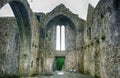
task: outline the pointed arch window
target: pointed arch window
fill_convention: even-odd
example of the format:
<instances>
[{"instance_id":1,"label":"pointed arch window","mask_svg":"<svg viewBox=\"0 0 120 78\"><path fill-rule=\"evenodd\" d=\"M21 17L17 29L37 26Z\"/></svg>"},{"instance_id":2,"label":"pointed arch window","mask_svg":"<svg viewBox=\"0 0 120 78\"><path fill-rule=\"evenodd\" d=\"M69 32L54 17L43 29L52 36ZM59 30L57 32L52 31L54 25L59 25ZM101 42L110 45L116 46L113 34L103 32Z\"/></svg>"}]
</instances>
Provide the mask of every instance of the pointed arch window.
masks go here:
<instances>
[{"instance_id":1,"label":"pointed arch window","mask_svg":"<svg viewBox=\"0 0 120 78\"><path fill-rule=\"evenodd\" d=\"M63 50L64 52L65 48L65 26L64 25L60 26L61 25L57 25L56 28L56 50Z\"/></svg>"}]
</instances>

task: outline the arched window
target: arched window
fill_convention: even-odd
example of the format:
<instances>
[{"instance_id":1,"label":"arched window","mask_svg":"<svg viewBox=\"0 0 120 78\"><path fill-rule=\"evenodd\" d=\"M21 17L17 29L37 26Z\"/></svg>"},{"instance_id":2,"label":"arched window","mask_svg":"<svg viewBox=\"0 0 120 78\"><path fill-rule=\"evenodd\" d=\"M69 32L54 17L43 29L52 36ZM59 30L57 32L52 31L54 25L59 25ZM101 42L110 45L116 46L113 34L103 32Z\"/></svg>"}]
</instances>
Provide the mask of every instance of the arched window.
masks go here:
<instances>
[{"instance_id":1,"label":"arched window","mask_svg":"<svg viewBox=\"0 0 120 78\"><path fill-rule=\"evenodd\" d=\"M59 24L56 28L56 50L60 50L60 27Z\"/></svg>"},{"instance_id":2,"label":"arched window","mask_svg":"<svg viewBox=\"0 0 120 78\"><path fill-rule=\"evenodd\" d=\"M56 27L56 50L65 50L65 26L63 24L62 26L58 25Z\"/></svg>"},{"instance_id":3,"label":"arched window","mask_svg":"<svg viewBox=\"0 0 120 78\"><path fill-rule=\"evenodd\" d=\"M61 50L65 50L65 26L63 24L61 27Z\"/></svg>"}]
</instances>

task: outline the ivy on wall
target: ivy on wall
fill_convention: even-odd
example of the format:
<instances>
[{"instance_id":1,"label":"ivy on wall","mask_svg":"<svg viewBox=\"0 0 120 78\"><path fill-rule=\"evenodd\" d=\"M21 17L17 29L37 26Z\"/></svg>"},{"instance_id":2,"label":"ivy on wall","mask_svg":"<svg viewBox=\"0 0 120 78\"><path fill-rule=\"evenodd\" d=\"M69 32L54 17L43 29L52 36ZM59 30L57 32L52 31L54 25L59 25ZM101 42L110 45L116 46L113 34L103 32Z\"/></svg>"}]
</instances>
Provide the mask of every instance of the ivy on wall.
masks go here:
<instances>
[{"instance_id":1,"label":"ivy on wall","mask_svg":"<svg viewBox=\"0 0 120 78\"><path fill-rule=\"evenodd\" d=\"M62 69L64 65L64 60L66 60L62 57L58 57L56 60L57 70L62 70Z\"/></svg>"}]
</instances>

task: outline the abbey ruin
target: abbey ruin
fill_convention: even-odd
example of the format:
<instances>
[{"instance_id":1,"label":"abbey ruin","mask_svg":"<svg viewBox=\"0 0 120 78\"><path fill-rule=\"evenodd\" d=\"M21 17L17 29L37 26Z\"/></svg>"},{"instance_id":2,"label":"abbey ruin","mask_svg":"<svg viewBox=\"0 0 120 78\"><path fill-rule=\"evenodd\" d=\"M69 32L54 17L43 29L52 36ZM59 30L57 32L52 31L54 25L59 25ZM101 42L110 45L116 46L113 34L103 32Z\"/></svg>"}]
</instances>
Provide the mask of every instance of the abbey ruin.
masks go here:
<instances>
[{"instance_id":1,"label":"abbey ruin","mask_svg":"<svg viewBox=\"0 0 120 78\"><path fill-rule=\"evenodd\" d=\"M70 72L71 69L76 69L74 70L78 73L83 74L90 76L94 78L120 78L120 26L120 1L118 0L100 0L96 7L95 8L89 4L88 12L87 16L87 20L84 20L78 17L78 15L73 13L63 4L61 4L57 6L50 12L46 14L44 13L36 13L32 12L28 3L27 0L0 0L0 8L1 8L7 3L9 3L14 13L15 17L0 17L0 78L9 78L28 77L32 76L36 74L37 75L40 73L49 73L57 71L57 67L56 62L57 62L57 58L62 58L64 61L64 66L62 69L63 71ZM61 45L57 47L61 48L60 50L56 50L56 39L58 38L56 34L57 34L57 25L60 29L60 33L62 34L64 28L65 33L63 33L65 38L64 43L65 49L63 46L63 51ZM62 28L63 25L63 30ZM38 77L41 78L43 77Z\"/></svg>"}]
</instances>

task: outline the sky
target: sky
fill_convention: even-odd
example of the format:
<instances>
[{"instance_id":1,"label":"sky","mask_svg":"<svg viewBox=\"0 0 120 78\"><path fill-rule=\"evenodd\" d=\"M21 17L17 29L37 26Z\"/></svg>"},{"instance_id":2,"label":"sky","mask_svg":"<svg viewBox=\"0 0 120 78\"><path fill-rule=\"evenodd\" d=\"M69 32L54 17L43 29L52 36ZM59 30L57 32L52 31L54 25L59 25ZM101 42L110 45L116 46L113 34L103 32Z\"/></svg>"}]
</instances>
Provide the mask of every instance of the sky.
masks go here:
<instances>
[{"instance_id":1,"label":"sky","mask_svg":"<svg viewBox=\"0 0 120 78\"><path fill-rule=\"evenodd\" d=\"M28 0L29 4L30 4L30 8L31 8L33 12L42 12L47 13L53 10L54 8L62 3L68 8L70 9L70 12L71 10L74 14L78 14L79 17L85 20L86 20L87 13L88 9L88 4L90 3L93 7L97 7L96 6L99 1L100 0ZM0 9L0 17L13 17L14 15L9 5L10 4L6 4L5 6Z\"/></svg>"}]
</instances>

